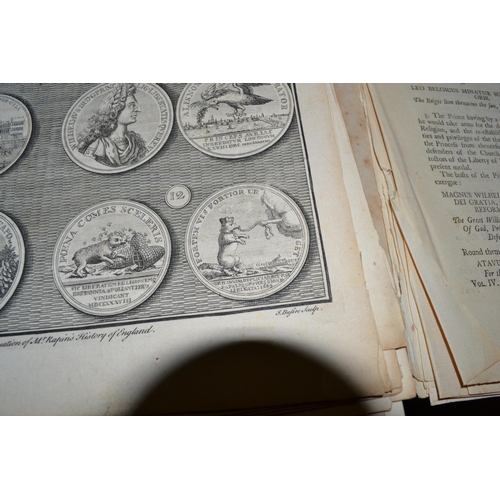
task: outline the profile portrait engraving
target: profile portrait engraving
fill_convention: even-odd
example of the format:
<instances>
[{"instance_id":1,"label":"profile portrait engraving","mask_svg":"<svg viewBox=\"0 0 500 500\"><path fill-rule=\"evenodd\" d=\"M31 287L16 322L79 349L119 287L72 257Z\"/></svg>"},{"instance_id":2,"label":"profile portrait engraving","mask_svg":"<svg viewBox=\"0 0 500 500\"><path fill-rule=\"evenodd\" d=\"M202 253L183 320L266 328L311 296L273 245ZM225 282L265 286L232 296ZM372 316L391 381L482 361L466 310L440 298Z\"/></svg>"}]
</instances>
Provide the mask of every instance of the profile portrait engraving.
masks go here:
<instances>
[{"instance_id":1,"label":"profile portrait engraving","mask_svg":"<svg viewBox=\"0 0 500 500\"><path fill-rule=\"evenodd\" d=\"M84 169L100 174L116 174L133 169L153 158L161 149L169 137L173 124L174 114L171 101L167 93L161 86L151 83L105 83L92 88L76 100L67 113L62 129L62 138L65 151L73 162Z\"/></svg>"},{"instance_id":2,"label":"profile portrait engraving","mask_svg":"<svg viewBox=\"0 0 500 500\"><path fill-rule=\"evenodd\" d=\"M78 151L86 156L90 156L100 163L110 167L131 165L144 157L147 151L146 143L139 133L129 129L129 126L136 122L141 109L135 95L137 86L133 84L125 83L121 84L115 84L112 92L104 98L94 115L90 117L88 126L80 136L79 141Z\"/></svg>"}]
</instances>

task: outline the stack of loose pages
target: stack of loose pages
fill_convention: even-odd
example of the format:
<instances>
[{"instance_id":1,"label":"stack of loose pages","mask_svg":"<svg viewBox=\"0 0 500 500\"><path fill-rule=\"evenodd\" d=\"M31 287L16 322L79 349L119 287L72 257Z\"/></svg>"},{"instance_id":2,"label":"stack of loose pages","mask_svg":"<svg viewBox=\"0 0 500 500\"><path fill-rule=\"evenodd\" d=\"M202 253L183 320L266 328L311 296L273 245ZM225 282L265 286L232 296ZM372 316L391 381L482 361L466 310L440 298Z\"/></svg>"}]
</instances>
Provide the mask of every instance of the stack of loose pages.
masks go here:
<instances>
[{"instance_id":1,"label":"stack of loose pages","mask_svg":"<svg viewBox=\"0 0 500 500\"><path fill-rule=\"evenodd\" d=\"M404 320L410 364L418 396L429 397L432 404L485 397L500 394L500 372L499 295L494 277L498 271L493 258L469 256L500 253L494 237L496 203L484 199L497 199L499 188L496 162L483 159L497 156L495 124L500 118L495 96L499 87L480 85L333 85L333 93L339 102L372 219L391 269L392 283L399 299ZM463 149L468 140L478 145L480 166L468 154L475 146ZM475 95L491 96L491 102L480 105ZM492 122L491 132L485 132L482 123ZM455 197L466 197L466 202L454 202ZM441 181L452 178L452 183Z\"/></svg>"}]
</instances>

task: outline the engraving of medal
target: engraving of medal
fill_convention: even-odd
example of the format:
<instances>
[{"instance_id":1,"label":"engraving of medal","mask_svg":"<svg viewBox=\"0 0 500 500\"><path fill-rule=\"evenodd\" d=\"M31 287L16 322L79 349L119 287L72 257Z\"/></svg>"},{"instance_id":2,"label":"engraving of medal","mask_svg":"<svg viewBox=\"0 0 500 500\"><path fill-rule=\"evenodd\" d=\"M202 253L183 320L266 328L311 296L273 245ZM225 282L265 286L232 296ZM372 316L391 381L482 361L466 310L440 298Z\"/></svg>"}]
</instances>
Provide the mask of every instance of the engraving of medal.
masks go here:
<instances>
[{"instance_id":1,"label":"engraving of medal","mask_svg":"<svg viewBox=\"0 0 500 500\"><path fill-rule=\"evenodd\" d=\"M20 157L24 151L30 139L32 130L32 123L31 116L26 106L21 102L11 96L0 94L0 174L6 172Z\"/></svg>"},{"instance_id":2,"label":"engraving of medal","mask_svg":"<svg viewBox=\"0 0 500 500\"><path fill-rule=\"evenodd\" d=\"M191 83L186 86L179 99L177 107L177 120L182 133L189 143L201 151L214 157L234 159L246 157L262 152L276 143L287 131L293 116L293 101L291 91L285 83Z\"/></svg>"},{"instance_id":3,"label":"engraving of medal","mask_svg":"<svg viewBox=\"0 0 500 500\"><path fill-rule=\"evenodd\" d=\"M100 316L120 314L136 307L150 297L161 283L168 269L171 255L171 242L167 228L159 216L147 207L134 201L120 200L111 200L91 207L72 220L61 234L56 245L53 258L53 274L56 285L65 300L74 307L86 313Z\"/></svg>"},{"instance_id":4,"label":"engraving of medal","mask_svg":"<svg viewBox=\"0 0 500 500\"><path fill-rule=\"evenodd\" d=\"M142 84L116 83L99 85L89 91L76 101L67 114L63 125L62 138L66 152L73 162L87 170L98 173L110 174L122 172L138 167L156 155L168 139L172 129L174 115L171 100L165 91L156 84Z\"/></svg>"},{"instance_id":5,"label":"engraving of medal","mask_svg":"<svg viewBox=\"0 0 500 500\"><path fill-rule=\"evenodd\" d=\"M254 300L272 295L290 284L301 270L306 260L309 247L309 233L305 219L300 209L291 198L274 187L257 184L245 184L226 188L216 193L203 202L193 215L189 223L186 235L186 255L193 272L207 288L225 297L238 300Z\"/></svg>"},{"instance_id":6,"label":"engraving of medal","mask_svg":"<svg viewBox=\"0 0 500 500\"><path fill-rule=\"evenodd\" d=\"M18 285L21 278L24 266L25 256L24 242L20 231L15 223L8 217L4 214L0 213L0 310L5 306L14 293Z\"/></svg>"}]
</instances>

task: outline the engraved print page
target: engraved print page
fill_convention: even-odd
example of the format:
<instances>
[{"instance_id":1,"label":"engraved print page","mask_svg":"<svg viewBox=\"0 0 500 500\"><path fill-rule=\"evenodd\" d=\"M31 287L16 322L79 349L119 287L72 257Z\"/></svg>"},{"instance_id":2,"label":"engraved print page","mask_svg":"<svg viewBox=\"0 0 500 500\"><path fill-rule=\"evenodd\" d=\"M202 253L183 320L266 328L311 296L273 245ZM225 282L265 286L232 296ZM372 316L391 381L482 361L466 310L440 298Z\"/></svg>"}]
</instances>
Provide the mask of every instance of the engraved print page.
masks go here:
<instances>
[{"instance_id":1,"label":"engraved print page","mask_svg":"<svg viewBox=\"0 0 500 500\"><path fill-rule=\"evenodd\" d=\"M494 383L500 380L500 339L498 335L499 259L499 175L498 167L500 124L500 88L494 85L434 84L377 85L369 85L390 162L386 175L393 210L441 327L463 386Z\"/></svg>"},{"instance_id":2,"label":"engraved print page","mask_svg":"<svg viewBox=\"0 0 500 500\"><path fill-rule=\"evenodd\" d=\"M326 85L303 84L123 84L1 85L0 94L13 96L28 108L33 122L32 136L21 157L0 175L0 212L15 223L25 243L25 262L20 282L0 312L0 361L2 368L1 414L127 414L153 411L147 405L148 395L161 395L163 413L247 411L258 408L319 407L327 402L384 396L399 388L392 356L387 368L368 294L335 139Z\"/></svg>"}]
</instances>

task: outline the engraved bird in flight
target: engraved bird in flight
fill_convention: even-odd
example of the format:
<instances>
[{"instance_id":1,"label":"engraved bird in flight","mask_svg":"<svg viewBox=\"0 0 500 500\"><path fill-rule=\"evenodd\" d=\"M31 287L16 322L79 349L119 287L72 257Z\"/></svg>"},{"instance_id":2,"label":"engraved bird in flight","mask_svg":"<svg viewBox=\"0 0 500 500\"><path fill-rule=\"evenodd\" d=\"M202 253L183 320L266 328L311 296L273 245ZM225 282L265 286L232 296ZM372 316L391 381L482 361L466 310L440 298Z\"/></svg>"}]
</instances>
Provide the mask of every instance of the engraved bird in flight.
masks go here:
<instances>
[{"instance_id":1,"label":"engraved bird in flight","mask_svg":"<svg viewBox=\"0 0 500 500\"><path fill-rule=\"evenodd\" d=\"M233 109L233 113L227 113L227 116L238 117L244 116L245 106L258 105L269 103L272 99L255 94L253 88L254 87L269 85L264 83L213 83L206 88L201 94L202 100L193 102L190 106L199 108L197 120L200 125L202 120L208 109L213 108L218 110L220 104L225 104Z\"/></svg>"}]
</instances>

